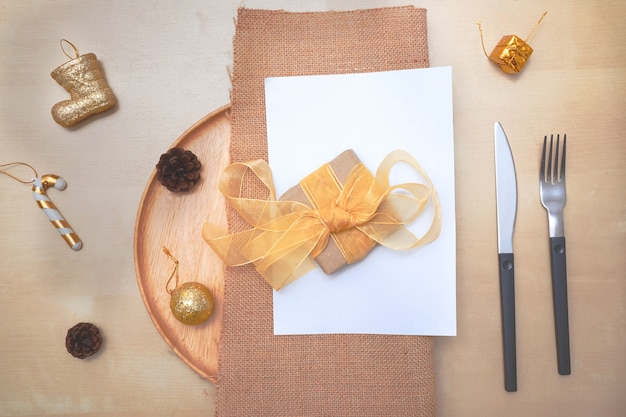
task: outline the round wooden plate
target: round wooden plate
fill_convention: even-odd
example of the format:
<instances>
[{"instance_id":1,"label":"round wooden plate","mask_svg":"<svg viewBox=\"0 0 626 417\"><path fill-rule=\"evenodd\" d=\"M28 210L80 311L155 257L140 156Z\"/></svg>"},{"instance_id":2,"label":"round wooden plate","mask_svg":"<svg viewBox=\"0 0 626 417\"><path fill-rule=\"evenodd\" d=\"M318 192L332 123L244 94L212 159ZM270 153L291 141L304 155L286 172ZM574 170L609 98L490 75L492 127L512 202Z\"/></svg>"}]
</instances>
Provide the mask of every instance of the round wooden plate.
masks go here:
<instances>
[{"instance_id":1,"label":"round wooden plate","mask_svg":"<svg viewBox=\"0 0 626 417\"><path fill-rule=\"evenodd\" d=\"M139 207L136 221L134 239L134 255L137 278L142 297L148 312L160 334L179 357L204 378L215 382L217 377L217 359L222 316L224 265L202 238L202 226L207 219L213 223L227 227L226 203L218 188L219 175L229 162L230 127L229 106L225 106L211 113L183 133L172 146L191 150L202 162L201 179L189 193L174 193L169 191L156 180L154 170L144 191ZM174 264L162 250L163 245L179 260L180 283L195 281L206 285L212 292L216 302L213 314L205 323L195 326L184 325L174 318L169 307L170 296L166 289L166 283L172 272ZM155 165L160 155L156 155Z\"/></svg>"}]
</instances>

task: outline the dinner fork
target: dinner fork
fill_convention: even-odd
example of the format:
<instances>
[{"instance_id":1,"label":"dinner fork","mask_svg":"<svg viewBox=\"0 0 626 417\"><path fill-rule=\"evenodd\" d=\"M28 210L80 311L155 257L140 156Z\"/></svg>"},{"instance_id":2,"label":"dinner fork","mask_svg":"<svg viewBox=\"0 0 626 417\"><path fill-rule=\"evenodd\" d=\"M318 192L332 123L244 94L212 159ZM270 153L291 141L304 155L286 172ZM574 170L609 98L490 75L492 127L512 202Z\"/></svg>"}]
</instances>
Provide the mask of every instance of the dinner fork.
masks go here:
<instances>
[{"instance_id":1,"label":"dinner fork","mask_svg":"<svg viewBox=\"0 0 626 417\"><path fill-rule=\"evenodd\" d=\"M556 141L554 141L554 135L550 135L549 152L546 159L548 143L547 134L544 138L540 172L540 194L541 202L548 212L548 218L550 242L550 252L555 323L558 371L562 376L571 374L569 336L567 285L566 256L563 215L563 209L566 203L565 176L566 137L564 133L561 147L560 135L556 135Z\"/></svg>"}]
</instances>

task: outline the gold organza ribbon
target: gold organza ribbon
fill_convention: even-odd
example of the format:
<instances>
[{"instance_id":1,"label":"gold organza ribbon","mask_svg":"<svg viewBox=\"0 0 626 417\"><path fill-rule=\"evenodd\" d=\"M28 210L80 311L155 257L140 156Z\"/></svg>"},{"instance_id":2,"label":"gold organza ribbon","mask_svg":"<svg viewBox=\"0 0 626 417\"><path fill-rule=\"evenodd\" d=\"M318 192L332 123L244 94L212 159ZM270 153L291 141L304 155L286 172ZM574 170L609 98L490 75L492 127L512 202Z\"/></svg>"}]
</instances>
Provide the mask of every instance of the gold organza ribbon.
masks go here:
<instances>
[{"instance_id":1,"label":"gold organza ribbon","mask_svg":"<svg viewBox=\"0 0 626 417\"><path fill-rule=\"evenodd\" d=\"M372 246L372 241L395 250L406 250L431 242L439 236L441 229L441 210L437 194L429 178L414 158L405 151L395 150L382 161L374 177L361 162L354 166L343 186L327 163L301 181L300 185L310 201L312 207L296 201L277 201L270 166L262 160L231 164L224 171L220 179L219 188L229 202L253 228L237 233L230 233L208 222L203 226L203 237L229 267L253 263L256 269L273 288L278 290L316 267L313 260L323 251L331 237L336 241L347 263L353 263L363 258ZM407 163L425 179L426 184L412 183L389 185L389 174L397 163ZM427 203L432 199L434 212L429 229L419 238L403 226L412 222L422 213ZM267 200L244 197L246 177L253 174L269 192Z\"/></svg>"}]
</instances>

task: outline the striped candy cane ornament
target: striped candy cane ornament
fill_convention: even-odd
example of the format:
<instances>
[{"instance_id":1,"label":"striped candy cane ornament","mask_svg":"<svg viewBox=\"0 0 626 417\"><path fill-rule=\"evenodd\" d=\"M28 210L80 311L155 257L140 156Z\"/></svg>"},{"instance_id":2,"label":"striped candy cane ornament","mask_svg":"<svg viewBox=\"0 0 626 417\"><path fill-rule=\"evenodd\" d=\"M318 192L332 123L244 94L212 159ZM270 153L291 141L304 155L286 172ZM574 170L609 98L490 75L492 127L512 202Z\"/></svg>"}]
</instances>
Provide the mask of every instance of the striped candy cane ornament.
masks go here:
<instances>
[{"instance_id":1,"label":"striped candy cane ornament","mask_svg":"<svg viewBox=\"0 0 626 417\"><path fill-rule=\"evenodd\" d=\"M58 190L64 190L66 186L65 179L53 174L48 174L40 177L36 177L33 181L32 189L34 198L38 206L42 209L61 236L66 242L71 249L76 251L80 250L82 246L82 242L47 195L46 190L51 186Z\"/></svg>"}]
</instances>

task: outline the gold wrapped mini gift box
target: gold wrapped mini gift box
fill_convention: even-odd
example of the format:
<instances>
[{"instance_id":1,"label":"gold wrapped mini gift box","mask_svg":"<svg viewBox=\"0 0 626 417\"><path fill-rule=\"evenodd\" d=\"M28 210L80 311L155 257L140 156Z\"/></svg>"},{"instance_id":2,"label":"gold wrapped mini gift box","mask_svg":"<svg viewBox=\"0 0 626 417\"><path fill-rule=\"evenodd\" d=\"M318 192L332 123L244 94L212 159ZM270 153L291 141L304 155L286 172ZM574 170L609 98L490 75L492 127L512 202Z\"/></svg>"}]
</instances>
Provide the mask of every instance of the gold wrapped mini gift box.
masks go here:
<instances>
[{"instance_id":1,"label":"gold wrapped mini gift box","mask_svg":"<svg viewBox=\"0 0 626 417\"><path fill-rule=\"evenodd\" d=\"M523 68L533 51L533 49L526 42L515 35L506 35L501 38L494 49L489 56L490 60L498 65L503 72L511 74L519 73Z\"/></svg>"},{"instance_id":2,"label":"gold wrapped mini gift box","mask_svg":"<svg viewBox=\"0 0 626 417\"><path fill-rule=\"evenodd\" d=\"M515 74L521 72L533 52L533 49L527 42L534 33L538 26L548 12L544 13L536 24L528 37L524 41L516 35L506 35L502 37L495 47L492 52L488 56L485 48L481 23L478 23L483 50L488 59L496 64L504 72L510 74Z\"/></svg>"}]
</instances>

